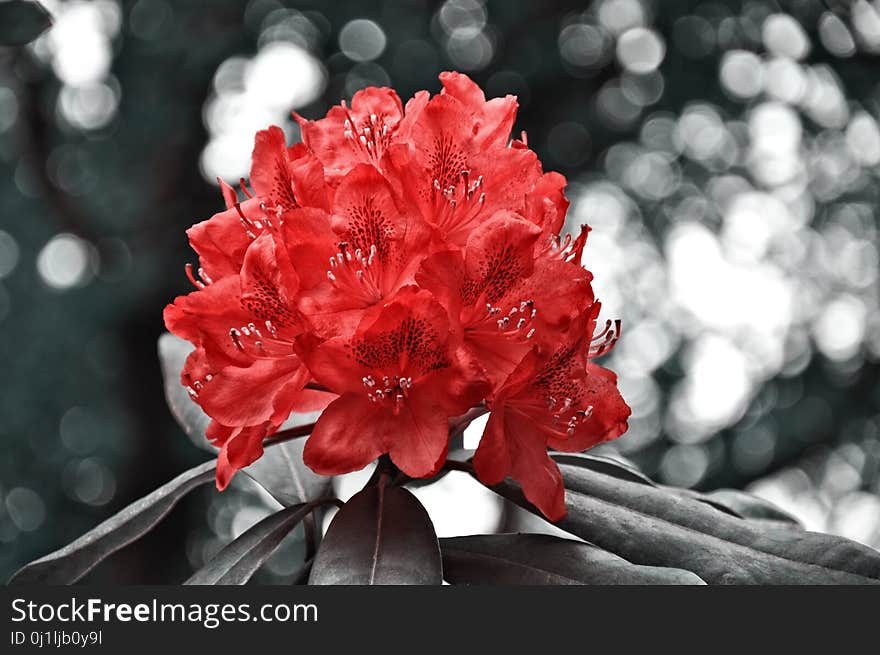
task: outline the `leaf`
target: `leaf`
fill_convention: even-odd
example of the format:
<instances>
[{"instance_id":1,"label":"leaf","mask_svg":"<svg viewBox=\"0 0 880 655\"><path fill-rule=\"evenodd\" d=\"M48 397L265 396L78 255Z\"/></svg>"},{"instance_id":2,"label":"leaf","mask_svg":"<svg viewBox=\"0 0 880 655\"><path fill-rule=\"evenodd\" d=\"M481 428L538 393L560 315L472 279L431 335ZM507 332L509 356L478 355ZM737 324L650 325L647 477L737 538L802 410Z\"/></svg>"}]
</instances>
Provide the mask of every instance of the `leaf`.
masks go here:
<instances>
[{"instance_id":1,"label":"leaf","mask_svg":"<svg viewBox=\"0 0 880 655\"><path fill-rule=\"evenodd\" d=\"M275 551L287 535L313 510L315 503L301 503L283 509L263 519L226 546L203 567L186 581L184 585L243 585Z\"/></svg>"},{"instance_id":2,"label":"leaf","mask_svg":"<svg viewBox=\"0 0 880 655\"><path fill-rule=\"evenodd\" d=\"M671 492L701 501L721 511L740 518L768 520L801 525L797 519L771 503L751 494L733 489L721 489L706 493L702 493L685 488L663 487ZM584 468L627 480L656 487L660 486L640 471L636 467L613 458L577 453L554 453L550 454L556 462Z\"/></svg>"},{"instance_id":3,"label":"leaf","mask_svg":"<svg viewBox=\"0 0 880 655\"><path fill-rule=\"evenodd\" d=\"M21 46L31 42L52 26L52 16L38 1L8 0L0 4L0 46Z\"/></svg>"},{"instance_id":4,"label":"leaf","mask_svg":"<svg viewBox=\"0 0 880 655\"><path fill-rule=\"evenodd\" d=\"M306 439L301 438L267 447L262 457L242 471L262 487L284 506L289 506L308 501L326 495L333 478L316 474L304 464L302 454Z\"/></svg>"},{"instance_id":5,"label":"leaf","mask_svg":"<svg viewBox=\"0 0 880 655\"><path fill-rule=\"evenodd\" d=\"M192 400L179 378L185 362L193 347L189 342L169 333L163 333L158 339L158 352L163 378L166 401L173 416L184 431L198 447L214 452L218 450L207 439L204 434L211 420L196 402Z\"/></svg>"},{"instance_id":6,"label":"leaf","mask_svg":"<svg viewBox=\"0 0 880 655\"><path fill-rule=\"evenodd\" d=\"M698 500L660 488L621 479L579 467L561 464L566 489L567 516L557 523L560 528L636 564L682 568L692 571L711 584L880 584L880 552L840 537L741 519L722 512ZM518 504L537 513L525 499L517 485L506 482L493 488Z\"/></svg>"},{"instance_id":7,"label":"leaf","mask_svg":"<svg viewBox=\"0 0 880 655\"><path fill-rule=\"evenodd\" d=\"M312 585L353 584L385 585L394 584L440 585L442 581L442 567L439 546L433 526L425 509L409 491L400 487L389 487L382 481L377 485L370 485L352 497L334 517L316 555L309 581Z\"/></svg>"},{"instance_id":8,"label":"leaf","mask_svg":"<svg viewBox=\"0 0 880 655\"><path fill-rule=\"evenodd\" d=\"M800 520L769 501L749 493L733 489L719 489L702 495L714 502L726 506L745 518L780 522L801 526Z\"/></svg>"},{"instance_id":9,"label":"leaf","mask_svg":"<svg viewBox=\"0 0 880 655\"><path fill-rule=\"evenodd\" d=\"M495 532L502 533L521 533L542 534L581 541L577 536L564 531L555 524L548 521L543 516L539 516L521 507L508 499L503 499L503 511L500 525Z\"/></svg>"},{"instance_id":10,"label":"leaf","mask_svg":"<svg viewBox=\"0 0 880 655\"><path fill-rule=\"evenodd\" d=\"M653 486L657 484L634 466L613 458L581 453L570 453L550 452L551 456L557 463L583 467L591 470L634 482Z\"/></svg>"},{"instance_id":11,"label":"leaf","mask_svg":"<svg viewBox=\"0 0 880 655\"><path fill-rule=\"evenodd\" d=\"M664 489L673 494L701 502L722 512L741 519L746 518L731 507L723 503L717 501L711 498L707 495L691 489L661 485L655 485Z\"/></svg>"},{"instance_id":12,"label":"leaf","mask_svg":"<svg viewBox=\"0 0 880 655\"><path fill-rule=\"evenodd\" d=\"M9 583L64 584L74 583L111 554L145 535L170 511L181 498L199 486L213 481L215 474L215 461L211 460L189 470L124 509L66 546L23 567L10 578Z\"/></svg>"},{"instance_id":13,"label":"leaf","mask_svg":"<svg viewBox=\"0 0 880 655\"><path fill-rule=\"evenodd\" d=\"M590 544L543 534L500 534L456 537L440 540L443 563L444 579L453 584L565 585L591 584L595 585L618 584L645 585L653 584L686 585L700 585L705 584L698 576L689 571L673 568L634 565L624 559Z\"/></svg>"},{"instance_id":14,"label":"leaf","mask_svg":"<svg viewBox=\"0 0 880 655\"><path fill-rule=\"evenodd\" d=\"M293 575L288 578L287 582L291 585L307 585L313 563L313 559L308 559Z\"/></svg>"}]
</instances>

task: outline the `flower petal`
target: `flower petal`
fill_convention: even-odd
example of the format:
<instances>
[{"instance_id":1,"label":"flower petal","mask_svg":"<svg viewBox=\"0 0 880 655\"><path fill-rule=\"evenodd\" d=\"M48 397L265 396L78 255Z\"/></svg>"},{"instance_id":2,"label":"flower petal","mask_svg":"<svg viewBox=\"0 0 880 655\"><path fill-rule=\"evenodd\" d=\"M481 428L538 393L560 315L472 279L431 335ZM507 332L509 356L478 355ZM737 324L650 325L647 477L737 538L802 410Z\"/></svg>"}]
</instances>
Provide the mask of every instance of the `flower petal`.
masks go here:
<instances>
[{"instance_id":1,"label":"flower petal","mask_svg":"<svg viewBox=\"0 0 880 655\"><path fill-rule=\"evenodd\" d=\"M476 282L487 302L494 304L507 294L508 290L532 272L534 261L533 251L535 243L541 233L540 229L530 222L509 211L499 211L489 220L482 224L474 230L468 240L465 252L465 268L467 276Z\"/></svg>"},{"instance_id":2,"label":"flower petal","mask_svg":"<svg viewBox=\"0 0 880 655\"><path fill-rule=\"evenodd\" d=\"M240 284L238 276L229 276L214 282L203 289L176 298L173 304L167 305L163 314L166 327L170 332L204 349L210 368L216 370L231 364L247 365L250 361L235 345L229 335L230 328L246 324L252 320L252 316L241 307L240 296Z\"/></svg>"},{"instance_id":3,"label":"flower petal","mask_svg":"<svg viewBox=\"0 0 880 655\"><path fill-rule=\"evenodd\" d=\"M247 217L260 213L259 200L255 198L240 204L238 209L234 207L216 214L209 219L195 224L186 231L192 248L199 254L200 265L213 282L230 275L237 275L241 267L245 253L252 240L247 234L241 218L240 211Z\"/></svg>"},{"instance_id":4,"label":"flower petal","mask_svg":"<svg viewBox=\"0 0 880 655\"><path fill-rule=\"evenodd\" d=\"M508 407L501 407L491 413L473 461L478 477L487 485L497 484L509 476L519 482L526 497L551 521L560 520L565 514L563 481L558 467L548 454L544 437L528 416L512 410Z\"/></svg>"},{"instance_id":5,"label":"flower petal","mask_svg":"<svg viewBox=\"0 0 880 655\"><path fill-rule=\"evenodd\" d=\"M309 372L298 357L294 355L286 358L254 360L248 367L229 366L219 370L198 394L198 401L207 414L222 424L230 426L252 426L266 422L281 424L293 411L296 398L310 378Z\"/></svg>"},{"instance_id":6,"label":"flower petal","mask_svg":"<svg viewBox=\"0 0 880 655\"><path fill-rule=\"evenodd\" d=\"M570 452L578 452L602 442L614 439L626 432L631 409L624 400L617 386L617 377L615 373L598 365L588 362L586 366L586 374L582 381L584 402L592 408L589 416L579 421L573 434L564 438L550 436L549 445L555 449Z\"/></svg>"},{"instance_id":7,"label":"flower petal","mask_svg":"<svg viewBox=\"0 0 880 655\"><path fill-rule=\"evenodd\" d=\"M251 184L256 194L266 200L270 206L281 205L286 211L299 206L295 194L288 156L285 135L280 127L272 126L267 129L257 132L252 157L252 165L250 173Z\"/></svg>"},{"instance_id":8,"label":"flower petal","mask_svg":"<svg viewBox=\"0 0 880 655\"><path fill-rule=\"evenodd\" d=\"M506 146L515 121L518 105L516 97L511 95L486 101L483 90L466 75L455 72L444 72L439 75L443 88L443 92L459 100L474 115L473 135L480 146Z\"/></svg>"},{"instance_id":9,"label":"flower petal","mask_svg":"<svg viewBox=\"0 0 880 655\"><path fill-rule=\"evenodd\" d=\"M292 330L298 321L294 307L299 281L284 248L277 246L275 238L272 234L266 233L256 239L248 248L241 271L241 304L251 315L264 322L269 320L277 329Z\"/></svg>"},{"instance_id":10,"label":"flower petal","mask_svg":"<svg viewBox=\"0 0 880 655\"><path fill-rule=\"evenodd\" d=\"M369 402L365 394L346 394L331 402L321 415L311 435L306 442L303 454L305 463L315 472L324 475L337 475L362 469L388 450L389 441L394 435L386 430L387 426L382 419L384 413Z\"/></svg>"},{"instance_id":11,"label":"flower petal","mask_svg":"<svg viewBox=\"0 0 880 655\"><path fill-rule=\"evenodd\" d=\"M294 114L301 127L303 142L311 149L324 165L328 179L335 183L358 163L373 163L381 157L382 144L389 142L403 115L403 107L395 91L385 88L368 87L356 93L352 99L350 108L338 105L330 109L325 118L313 122ZM365 145L368 141L372 144L370 150Z\"/></svg>"},{"instance_id":12,"label":"flower petal","mask_svg":"<svg viewBox=\"0 0 880 655\"><path fill-rule=\"evenodd\" d=\"M213 436L215 441L222 441L222 446L217 458L216 483L218 490L222 491L226 488L237 471L249 465L261 457L263 453L263 441L266 431L265 426L257 426L241 429L230 429L213 421L208 431Z\"/></svg>"}]
</instances>

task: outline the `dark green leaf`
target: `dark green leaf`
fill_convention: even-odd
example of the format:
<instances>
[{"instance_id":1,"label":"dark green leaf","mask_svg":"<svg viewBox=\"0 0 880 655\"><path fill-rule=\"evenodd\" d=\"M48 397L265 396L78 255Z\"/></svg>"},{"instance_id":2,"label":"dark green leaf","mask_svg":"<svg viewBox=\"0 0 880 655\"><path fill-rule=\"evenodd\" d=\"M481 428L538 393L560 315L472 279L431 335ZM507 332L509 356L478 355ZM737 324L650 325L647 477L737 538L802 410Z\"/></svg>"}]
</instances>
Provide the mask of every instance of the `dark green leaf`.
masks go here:
<instances>
[{"instance_id":1,"label":"dark green leaf","mask_svg":"<svg viewBox=\"0 0 880 655\"><path fill-rule=\"evenodd\" d=\"M621 479L579 467L562 464L561 468L567 489L566 500L568 515L557 523L560 528L636 564L682 568L692 571L711 584L880 584L880 552L843 538L786 527L782 528L742 519L724 513L698 500L663 489ZM495 487L498 492L524 507L531 508L518 487L508 481Z\"/></svg>"},{"instance_id":2,"label":"dark green leaf","mask_svg":"<svg viewBox=\"0 0 880 655\"><path fill-rule=\"evenodd\" d=\"M379 485L370 485L351 498L336 515L319 547L311 572L309 583L314 585L347 584L413 584L436 585L442 583L442 567L438 541L431 521L425 509L409 491L400 487L388 487L381 481Z\"/></svg>"},{"instance_id":3,"label":"dark green leaf","mask_svg":"<svg viewBox=\"0 0 880 655\"><path fill-rule=\"evenodd\" d=\"M288 584L293 585L307 585L313 563L313 559L309 559L303 563L303 564L293 575L288 578Z\"/></svg>"},{"instance_id":4,"label":"dark green leaf","mask_svg":"<svg viewBox=\"0 0 880 655\"><path fill-rule=\"evenodd\" d=\"M203 567L187 580L184 585L243 585L275 551L284 539L303 519L314 508L314 503L302 503L288 507L265 518L253 526L224 548Z\"/></svg>"},{"instance_id":5,"label":"dark green leaf","mask_svg":"<svg viewBox=\"0 0 880 655\"><path fill-rule=\"evenodd\" d=\"M549 522L545 518L523 508L508 499L504 499L503 512L500 524L496 532L505 533L520 533L543 534L569 539L581 540L576 536L564 531L555 524Z\"/></svg>"},{"instance_id":6,"label":"dark green leaf","mask_svg":"<svg viewBox=\"0 0 880 655\"><path fill-rule=\"evenodd\" d=\"M181 382L180 375L187 357L194 348L190 343L170 333L163 333L158 339L158 353L163 376L165 397L171 413L188 436L198 447L215 452L216 448L206 439L205 432L210 420L198 404L194 402Z\"/></svg>"},{"instance_id":7,"label":"dark green leaf","mask_svg":"<svg viewBox=\"0 0 880 655\"><path fill-rule=\"evenodd\" d=\"M770 520L800 525L798 520L771 503L748 493L732 489L723 489L706 493L701 493L688 489L669 487L664 487L673 493L690 497L710 505L723 512L742 518ZM559 463L577 466L623 479L653 486L659 486L634 466L612 458L578 453L559 453L553 452L551 457Z\"/></svg>"},{"instance_id":8,"label":"dark green leaf","mask_svg":"<svg viewBox=\"0 0 880 655\"><path fill-rule=\"evenodd\" d=\"M590 455L582 453L568 453L552 452L551 457L558 463L572 466L581 467L618 478L652 486L656 486L655 482L632 465L609 457Z\"/></svg>"},{"instance_id":9,"label":"dark green leaf","mask_svg":"<svg viewBox=\"0 0 880 655\"><path fill-rule=\"evenodd\" d=\"M690 584L701 585L705 583L693 572L672 568L634 565L622 558L589 544L542 534L502 534L455 537L440 540L443 563L444 579L453 584L571 585L584 584L627 584L646 585L655 584L686 585Z\"/></svg>"},{"instance_id":10,"label":"dark green leaf","mask_svg":"<svg viewBox=\"0 0 880 655\"><path fill-rule=\"evenodd\" d=\"M39 2L22 0L9 0L0 4L0 46L19 46L27 44L35 39L52 25L52 16Z\"/></svg>"},{"instance_id":11,"label":"dark green leaf","mask_svg":"<svg viewBox=\"0 0 880 655\"><path fill-rule=\"evenodd\" d=\"M242 471L250 477L272 495L281 505L288 506L308 501L326 495L333 478L316 474L304 464L302 454L306 439L301 438L267 447L262 457Z\"/></svg>"},{"instance_id":12,"label":"dark green leaf","mask_svg":"<svg viewBox=\"0 0 880 655\"><path fill-rule=\"evenodd\" d=\"M701 502L722 512L741 519L746 518L731 507L725 504L712 499L707 495L691 489L669 486L660 486L664 489L673 494Z\"/></svg>"},{"instance_id":13,"label":"dark green leaf","mask_svg":"<svg viewBox=\"0 0 880 655\"><path fill-rule=\"evenodd\" d=\"M802 525L798 519L769 501L749 493L733 489L719 489L702 495L710 500L729 508L745 518L789 523L798 526Z\"/></svg>"},{"instance_id":14,"label":"dark green leaf","mask_svg":"<svg viewBox=\"0 0 880 655\"><path fill-rule=\"evenodd\" d=\"M25 566L12 576L9 583L70 584L75 582L111 554L140 538L152 529L174 506L184 496L197 487L214 480L216 463L212 460L191 469L127 507L95 528L64 547Z\"/></svg>"}]
</instances>

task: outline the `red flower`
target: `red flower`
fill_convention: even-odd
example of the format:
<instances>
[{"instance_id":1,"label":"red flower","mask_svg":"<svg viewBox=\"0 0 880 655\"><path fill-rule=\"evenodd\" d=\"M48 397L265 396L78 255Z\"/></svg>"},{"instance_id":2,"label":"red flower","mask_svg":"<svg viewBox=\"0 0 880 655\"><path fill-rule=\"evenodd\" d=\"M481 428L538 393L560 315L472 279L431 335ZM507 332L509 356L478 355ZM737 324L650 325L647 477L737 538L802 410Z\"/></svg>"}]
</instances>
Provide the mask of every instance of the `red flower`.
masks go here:
<instances>
[{"instance_id":1,"label":"red flower","mask_svg":"<svg viewBox=\"0 0 880 655\"><path fill-rule=\"evenodd\" d=\"M314 332L326 338L351 331L361 319L366 309L393 295L399 289L412 281L416 268L429 249L431 234L427 224L401 207L387 180L372 166L358 164L341 181L334 194L331 213L303 209L287 216L282 229L294 267L300 275L303 289L298 301L298 308Z\"/></svg>"},{"instance_id":2,"label":"red flower","mask_svg":"<svg viewBox=\"0 0 880 655\"><path fill-rule=\"evenodd\" d=\"M618 392L615 373L588 361L609 349L616 338L617 325L610 324L597 336L592 336L600 303L595 303L584 312L565 338L547 352L532 351L493 395L489 403L491 411L487 426L474 458L475 471L483 482L490 485L500 483L507 475L519 481L527 498L553 521L565 515L563 482L558 467L548 455L547 448L570 452L577 452L619 436L626 430L630 410Z\"/></svg>"},{"instance_id":3,"label":"red flower","mask_svg":"<svg viewBox=\"0 0 880 655\"><path fill-rule=\"evenodd\" d=\"M288 148L282 130L275 126L256 134L249 188L241 181L242 199L230 185L220 182L226 210L190 228L188 236L199 257L198 270L186 269L196 290L165 308L166 327L197 346L182 372L183 383L212 420L207 436L219 446L217 487L261 455L264 441L295 410L324 409L304 449L306 463L327 476L357 470L386 452L403 472L417 478L435 474L447 455L450 420L485 402L492 412L474 462L478 476L490 485L510 476L519 481L529 499L553 520L564 512L561 478L546 449L580 450L623 433L629 412L617 389L614 374L589 361L617 339L618 325L593 338L598 307L591 288L592 276L580 263L588 230L560 239L568 206L561 174L545 173L525 139L509 141L517 106L513 96L488 100L467 76L444 72L439 96L420 92L404 105L392 89L367 88L314 122L297 116L304 141Z\"/></svg>"},{"instance_id":4,"label":"red flower","mask_svg":"<svg viewBox=\"0 0 880 655\"><path fill-rule=\"evenodd\" d=\"M469 349L473 358L482 364L486 377L495 385L502 383L528 352L546 342L552 344L579 313L579 307L588 306L593 300L590 273L572 261L573 256L579 259L586 232L560 249L558 241L543 240L541 228L509 212L499 212L472 233L463 251L451 250L437 253L424 261L416 277L417 283L442 299L451 312L456 312L462 329L465 347Z\"/></svg>"},{"instance_id":5,"label":"red flower","mask_svg":"<svg viewBox=\"0 0 880 655\"><path fill-rule=\"evenodd\" d=\"M428 292L407 286L390 302L367 313L351 337L332 339L304 355L316 380L340 396L324 411L305 447L304 460L316 472L331 475L360 469L386 452L402 471L415 478L435 474L444 461L448 445L449 419L465 412L485 396L488 388L460 351L453 336L446 311Z\"/></svg>"}]
</instances>

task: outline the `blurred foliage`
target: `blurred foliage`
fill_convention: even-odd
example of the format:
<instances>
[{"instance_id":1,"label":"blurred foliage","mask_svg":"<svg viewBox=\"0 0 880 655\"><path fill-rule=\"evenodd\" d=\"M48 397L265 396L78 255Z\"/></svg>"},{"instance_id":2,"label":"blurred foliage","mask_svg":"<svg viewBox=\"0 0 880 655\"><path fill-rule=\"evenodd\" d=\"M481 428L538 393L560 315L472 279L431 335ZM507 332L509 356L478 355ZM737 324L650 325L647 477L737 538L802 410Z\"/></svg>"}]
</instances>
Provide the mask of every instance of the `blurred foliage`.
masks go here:
<instances>
[{"instance_id":1,"label":"blurred foliage","mask_svg":"<svg viewBox=\"0 0 880 655\"><path fill-rule=\"evenodd\" d=\"M801 517L808 525L880 546L880 312L878 308L878 227L880 2L585 0L581 2L451 1L285 2L266 0L172 3L166 0L45 2L55 26L29 46L0 49L0 368L4 377L0 406L0 576L62 544L204 457L176 427L165 405L156 348L163 305L188 288L182 265L193 258L183 230L222 207L214 175L233 181L246 172L253 131L275 121L297 139L291 108L312 119L368 83L393 85L404 99L422 87L436 92L441 69L468 71L491 95L516 93L521 104L516 130L524 129L547 168L563 171L571 181L571 225L584 220L595 226L585 256L606 314L624 318L624 336L610 360L635 411L631 432L613 446L663 482L698 488L748 487ZM222 545L268 513L271 501L240 480L220 501L210 488L191 495L149 539L114 557L88 581L157 582L182 581ZM295 572L283 549L260 576L279 581Z\"/></svg>"}]
</instances>

